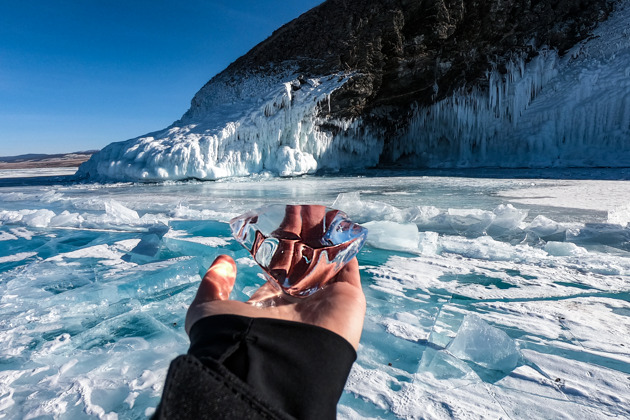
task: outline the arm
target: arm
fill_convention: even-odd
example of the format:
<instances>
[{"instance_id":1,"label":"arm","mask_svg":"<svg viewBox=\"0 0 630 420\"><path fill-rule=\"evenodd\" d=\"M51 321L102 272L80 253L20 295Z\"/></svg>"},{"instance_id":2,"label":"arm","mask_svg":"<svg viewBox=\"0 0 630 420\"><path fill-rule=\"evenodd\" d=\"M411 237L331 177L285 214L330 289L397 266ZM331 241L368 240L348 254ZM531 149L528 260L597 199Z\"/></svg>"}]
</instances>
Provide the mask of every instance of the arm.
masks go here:
<instances>
[{"instance_id":1,"label":"arm","mask_svg":"<svg viewBox=\"0 0 630 420\"><path fill-rule=\"evenodd\" d=\"M336 407L352 365L355 359L364 319L366 302L361 287L357 261L354 259L338 273L333 282L307 299L286 301L274 287L267 283L258 290L247 303L229 300L236 276L236 266L230 257L220 256L214 262L202 280L197 293L187 313L186 329L192 341L188 356L181 356L172 363L166 382L162 400L154 418L271 418L334 419L336 414Z\"/></svg>"}]
</instances>

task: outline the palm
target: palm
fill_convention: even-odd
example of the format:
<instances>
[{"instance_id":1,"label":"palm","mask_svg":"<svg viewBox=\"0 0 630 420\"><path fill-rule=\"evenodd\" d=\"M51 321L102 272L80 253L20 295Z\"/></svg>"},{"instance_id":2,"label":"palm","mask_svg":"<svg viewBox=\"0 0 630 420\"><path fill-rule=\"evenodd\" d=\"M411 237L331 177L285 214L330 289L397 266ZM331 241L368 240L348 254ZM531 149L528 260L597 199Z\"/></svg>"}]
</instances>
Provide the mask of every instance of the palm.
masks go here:
<instances>
[{"instance_id":1,"label":"palm","mask_svg":"<svg viewBox=\"0 0 630 420\"><path fill-rule=\"evenodd\" d=\"M259 288L248 302L233 301L228 299L236 278L236 266L229 256L219 256L203 278L196 296L188 311L185 328L190 332L190 327L201 318L212 315L225 314L282 319L306 323L322 327L339 334L357 349L363 324L366 304L360 281L358 263L355 258L337 274L333 283L306 299L290 301L268 283Z\"/></svg>"}]
</instances>

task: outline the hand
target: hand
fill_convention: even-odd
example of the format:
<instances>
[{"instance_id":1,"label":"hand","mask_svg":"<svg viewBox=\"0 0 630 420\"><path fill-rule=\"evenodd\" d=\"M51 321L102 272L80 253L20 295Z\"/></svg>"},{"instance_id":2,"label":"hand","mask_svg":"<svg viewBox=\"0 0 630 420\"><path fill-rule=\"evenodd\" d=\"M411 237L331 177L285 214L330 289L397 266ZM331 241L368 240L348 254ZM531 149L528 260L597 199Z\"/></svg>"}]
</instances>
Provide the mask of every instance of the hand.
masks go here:
<instances>
[{"instance_id":1,"label":"hand","mask_svg":"<svg viewBox=\"0 0 630 420\"><path fill-rule=\"evenodd\" d=\"M309 297L296 301L295 299L287 300L280 291L268 283L260 287L247 302L229 300L229 295L233 288L236 276L237 268L232 258L221 254L213 263L202 280L196 295L187 313L185 326L188 333L195 322L207 316L225 314L271 318L307 323L325 328L340 335L358 349L366 308L366 301L361 286L357 259L353 259L335 276L334 280L321 290Z\"/></svg>"}]
</instances>

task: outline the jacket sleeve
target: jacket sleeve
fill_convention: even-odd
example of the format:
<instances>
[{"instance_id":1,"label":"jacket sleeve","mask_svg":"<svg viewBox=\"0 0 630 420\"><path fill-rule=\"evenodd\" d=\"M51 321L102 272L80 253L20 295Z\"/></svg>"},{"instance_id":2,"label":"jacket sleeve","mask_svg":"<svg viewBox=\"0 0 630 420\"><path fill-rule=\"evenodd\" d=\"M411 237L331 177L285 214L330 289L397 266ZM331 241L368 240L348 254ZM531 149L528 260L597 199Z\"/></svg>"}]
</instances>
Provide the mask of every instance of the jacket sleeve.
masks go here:
<instances>
[{"instance_id":1,"label":"jacket sleeve","mask_svg":"<svg viewBox=\"0 0 630 420\"><path fill-rule=\"evenodd\" d=\"M193 325L190 333L191 343L188 355L178 357L172 362L167 376L162 399L154 417L160 419L183 418L206 418L335 419L336 407L356 355L354 348L342 337L326 329L302 323L264 318L251 318L233 315L217 315L202 319Z\"/></svg>"}]
</instances>

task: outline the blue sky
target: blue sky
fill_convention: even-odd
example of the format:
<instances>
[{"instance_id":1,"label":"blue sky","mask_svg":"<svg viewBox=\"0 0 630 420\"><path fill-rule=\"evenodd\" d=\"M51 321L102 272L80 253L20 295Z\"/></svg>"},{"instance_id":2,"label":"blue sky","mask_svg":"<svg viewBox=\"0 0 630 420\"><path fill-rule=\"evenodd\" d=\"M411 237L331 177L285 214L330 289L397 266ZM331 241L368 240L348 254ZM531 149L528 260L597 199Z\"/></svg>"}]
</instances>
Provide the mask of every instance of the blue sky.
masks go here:
<instances>
[{"instance_id":1,"label":"blue sky","mask_svg":"<svg viewBox=\"0 0 630 420\"><path fill-rule=\"evenodd\" d=\"M124 140L166 127L179 118L188 108L193 95L213 76L268 36L280 26L319 4L322 0L207 1L197 0L25 0L27 1L0 1L0 157L29 153L59 153L101 148L112 142Z\"/></svg>"}]
</instances>

